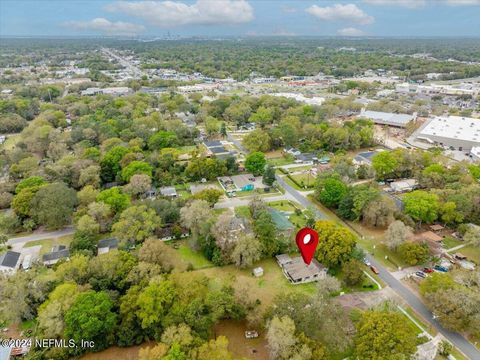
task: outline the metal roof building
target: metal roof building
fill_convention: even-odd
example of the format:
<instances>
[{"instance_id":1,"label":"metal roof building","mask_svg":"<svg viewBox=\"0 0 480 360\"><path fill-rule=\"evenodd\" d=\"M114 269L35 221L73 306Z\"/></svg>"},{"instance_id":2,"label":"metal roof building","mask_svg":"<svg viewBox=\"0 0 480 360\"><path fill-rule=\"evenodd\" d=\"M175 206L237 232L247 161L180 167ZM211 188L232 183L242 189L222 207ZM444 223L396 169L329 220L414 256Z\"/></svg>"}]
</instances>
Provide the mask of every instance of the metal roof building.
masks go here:
<instances>
[{"instance_id":1,"label":"metal roof building","mask_svg":"<svg viewBox=\"0 0 480 360\"><path fill-rule=\"evenodd\" d=\"M437 145L449 147L463 151L468 150L480 145L480 119L456 116L439 116L432 119L421 128L419 130L416 135L416 139L429 143L433 145Z\"/></svg>"},{"instance_id":2,"label":"metal roof building","mask_svg":"<svg viewBox=\"0 0 480 360\"><path fill-rule=\"evenodd\" d=\"M366 118L371 119L374 123L384 125L399 127L405 127L411 121L416 119L416 112L412 115L406 114L400 114L383 112L373 111L363 109L358 117L361 118Z\"/></svg>"}]
</instances>

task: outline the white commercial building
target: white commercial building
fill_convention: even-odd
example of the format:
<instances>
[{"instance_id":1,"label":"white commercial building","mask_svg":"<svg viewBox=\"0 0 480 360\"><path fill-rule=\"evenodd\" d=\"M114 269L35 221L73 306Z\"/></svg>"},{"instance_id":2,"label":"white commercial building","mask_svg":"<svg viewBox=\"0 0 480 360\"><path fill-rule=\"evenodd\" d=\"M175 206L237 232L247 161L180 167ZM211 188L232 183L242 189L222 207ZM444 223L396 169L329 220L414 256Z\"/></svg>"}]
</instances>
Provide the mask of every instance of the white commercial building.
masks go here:
<instances>
[{"instance_id":1,"label":"white commercial building","mask_svg":"<svg viewBox=\"0 0 480 360\"><path fill-rule=\"evenodd\" d=\"M480 119L456 116L438 116L440 117L435 117L426 123L416 134L416 139L422 141L432 144L451 148L462 151L468 150L480 146Z\"/></svg>"},{"instance_id":2,"label":"white commercial building","mask_svg":"<svg viewBox=\"0 0 480 360\"><path fill-rule=\"evenodd\" d=\"M365 110L365 108L363 108L357 118L364 118L371 119L374 123L378 124L391 126L398 127L405 127L411 121L416 120L417 112L412 115L406 114L401 114L382 112Z\"/></svg>"},{"instance_id":3,"label":"white commercial building","mask_svg":"<svg viewBox=\"0 0 480 360\"><path fill-rule=\"evenodd\" d=\"M82 91L81 94L83 96L90 96L99 94L110 95L116 96L127 95L131 93L131 90L127 87L110 87L106 88L86 88L88 89Z\"/></svg>"},{"instance_id":4,"label":"white commercial building","mask_svg":"<svg viewBox=\"0 0 480 360\"><path fill-rule=\"evenodd\" d=\"M305 97L304 95L296 93L275 93L270 95L278 97L283 97L296 100L296 101L305 103L311 105L322 105L322 104L325 100L325 98L321 97Z\"/></svg>"},{"instance_id":5,"label":"white commercial building","mask_svg":"<svg viewBox=\"0 0 480 360\"><path fill-rule=\"evenodd\" d=\"M480 146L475 146L477 147L473 147L470 151L470 154L473 160L476 161L480 161Z\"/></svg>"}]
</instances>

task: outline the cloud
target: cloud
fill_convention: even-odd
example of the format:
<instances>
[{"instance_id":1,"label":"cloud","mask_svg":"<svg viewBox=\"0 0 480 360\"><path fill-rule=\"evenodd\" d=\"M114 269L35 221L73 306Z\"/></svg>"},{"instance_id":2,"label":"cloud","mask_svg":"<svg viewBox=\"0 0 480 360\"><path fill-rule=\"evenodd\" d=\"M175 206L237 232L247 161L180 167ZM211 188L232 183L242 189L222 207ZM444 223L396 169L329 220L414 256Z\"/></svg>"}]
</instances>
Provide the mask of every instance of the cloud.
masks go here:
<instances>
[{"instance_id":1,"label":"cloud","mask_svg":"<svg viewBox=\"0 0 480 360\"><path fill-rule=\"evenodd\" d=\"M343 36L347 36L351 37L362 36L367 35L361 30L356 28L350 27L346 27L348 28L339 29L337 32L338 35Z\"/></svg>"},{"instance_id":2,"label":"cloud","mask_svg":"<svg viewBox=\"0 0 480 360\"><path fill-rule=\"evenodd\" d=\"M249 22L254 19L253 9L249 3L245 0L198 0L191 5L180 2L172 1L117 2L113 4L107 5L106 10L114 12L120 12L130 16L138 17L146 21L151 25L162 28L169 27L187 25L207 25L230 24L239 24Z\"/></svg>"},{"instance_id":3,"label":"cloud","mask_svg":"<svg viewBox=\"0 0 480 360\"><path fill-rule=\"evenodd\" d=\"M355 4L336 4L334 5L325 7L321 7L314 5L306 9L306 12L322 20L329 21L347 21L363 25L370 24L374 22L374 18L366 13L362 10L358 8Z\"/></svg>"},{"instance_id":4,"label":"cloud","mask_svg":"<svg viewBox=\"0 0 480 360\"><path fill-rule=\"evenodd\" d=\"M424 7L427 3L427 1L425 0L363 0L363 2L369 4L373 5L377 5L398 6L413 9L420 8Z\"/></svg>"},{"instance_id":5,"label":"cloud","mask_svg":"<svg viewBox=\"0 0 480 360\"><path fill-rule=\"evenodd\" d=\"M480 0L445 0L446 4L450 6L471 6L480 5Z\"/></svg>"},{"instance_id":6,"label":"cloud","mask_svg":"<svg viewBox=\"0 0 480 360\"><path fill-rule=\"evenodd\" d=\"M115 22L110 21L104 18L96 18L89 21L69 21L63 24L63 26L72 28L78 31L93 31L108 35L136 35L144 31L145 31L145 27L142 25L119 21Z\"/></svg>"}]
</instances>

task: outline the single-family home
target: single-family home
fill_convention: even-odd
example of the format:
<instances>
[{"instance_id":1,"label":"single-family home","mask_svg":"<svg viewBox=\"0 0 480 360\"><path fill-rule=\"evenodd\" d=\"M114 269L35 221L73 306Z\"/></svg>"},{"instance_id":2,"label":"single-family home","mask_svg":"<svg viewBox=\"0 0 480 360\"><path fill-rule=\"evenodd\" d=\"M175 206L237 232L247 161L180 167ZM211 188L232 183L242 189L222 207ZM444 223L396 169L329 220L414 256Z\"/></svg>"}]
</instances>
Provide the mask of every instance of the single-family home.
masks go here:
<instances>
[{"instance_id":1,"label":"single-family home","mask_svg":"<svg viewBox=\"0 0 480 360\"><path fill-rule=\"evenodd\" d=\"M119 242L117 238L107 238L109 239L105 239L99 240L97 247L97 253L98 255L102 254L107 253L112 250L118 249L118 246Z\"/></svg>"},{"instance_id":2,"label":"single-family home","mask_svg":"<svg viewBox=\"0 0 480 360\"><path fill-rule=\"evenodd\" d=\"M53 247L52 246L51 252L44 254L42 258L44 266L50 266L55 264L62 259L68 259L70 254L68 248L64 245L57 245Z\"/></svg>"},{"instance_id":3,"label":"single-family home","mask_svg":"<svg viewBox=\"0 0 480 360\"><path fill-rule=\"evenodd\" d=\"M317 261L316 259L313 259L311 263L308 266L301 257L289 258L291 257L285 254L281 254L276 256L277 261L283 272L286 278L293 284L307 283L320 280L325 278L327 274L328 269Z\"/></svg>"},{"instance_id":4,"label":"single-family home","mask_svg":"<svg viewBox=\"0 0 480 360\"><path fill-rule=\"evenodd\" d=\"M18 252L12 251L8 251L0 255L0 272L7 273L14 273L17 269L19 261L20 255L22 255Z\"/></svg>"}]
</instances>

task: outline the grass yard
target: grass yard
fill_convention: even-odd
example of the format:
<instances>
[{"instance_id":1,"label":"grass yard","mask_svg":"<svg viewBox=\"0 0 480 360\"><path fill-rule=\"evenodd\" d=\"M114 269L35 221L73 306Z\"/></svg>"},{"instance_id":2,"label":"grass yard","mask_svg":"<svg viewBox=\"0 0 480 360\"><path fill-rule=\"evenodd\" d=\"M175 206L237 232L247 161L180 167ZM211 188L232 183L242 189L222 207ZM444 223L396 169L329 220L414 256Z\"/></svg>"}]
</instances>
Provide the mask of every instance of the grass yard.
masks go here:
<instances>
[{"instance_id":1,"label":"grass yard","mask_svg":"<svg viewBox=\"0 0 480 360\"><path fill-rule=\"evenodd\" d=\"M442 241L444 249L449 250L447 249L452 248L460 245L464 243L460 240L449 236L446 236Z\"/></svg>"},{"instance_id":2,"label":"grass yard","mask_svg":"<svg viewBox=\"0 0 480 360\"><path fill-rule=\"evenodd\" d=\"M248 206L241 206L235 208L235 215L242 217L249 218L251 218L250 210Z\"/></svg>"},{"instance_id":3,"label":"grass yard","mask_svg":"<svg viewBox=\"0 0 480 360\"><path fill-rule=\"evenodd\" d=\"M290 222L298 228L302 228L306 226L306 221L307 221L306 217L303 214L299 215L295 214L292 214L288 217Z\"/></svg>"},{"instance_id":4,"label":"grass yard","mask_svg":"<svg viewBox=\"0 0 480 360\"><path fill-rule=\"evenodd\" d=\"M279 200L281 201L276 201L267 203L267 205L277 210L282 211L290 212L294 212L296 208L290 201L286 200Z\"/></svg>"},{"instance_id":5,"label":"grass yard","mask_svg":"<svg viewBox=\"0 0 480 360\"><path fill-rule=\"evenodd\" d=\"M56 245L66 245L68 246L71 242L73 238L73 235L67 235L65 236L56 238L39 240L29 242L24 245L24 247L31 247L40 245L42 246L40 250L40 255L42 255L51 251L52 247Z\"/></svg>"},{"instance_id":6,"label":"grass yard","mask_svg":"<svg viewBox=\"0 0 480 360\"><path fill-rule=\"evenodd\" d=\"M295 189L300 191L304 191L307 190L307 189L299 187L298 185L287 176L282 176L282 179L289 185Z\"/></svg>"},{"instance_id":7,"label":"grass yard","mask_svg":"<svg viewBox=\"0 0 480 360\"><path fill-rule=\"evenodd\" d=\"M304 173L302 174L289 175L300 184L302 185L302 184L308 188L313 188L315 183L315 178L313 175Z\"/></svg>"},{"instance_id":8,"label":"grass yard","mask_svg":"<svg viewBox=\"0 0 480 360\"><path fill-rule=\"evenodd\" d=\"M177 241L177 243L181 243L177 249L180 256L185 262L192 264L194 269L202 269L215 266L199 252L192 250L188 245L186 240Z\"/></svg>"},{"instance_id":9,"label":"grass yard","mask_svg":"<svg viewBox=\"0 0 480 360\"><path fill-rule=\"evenodd\" d=\"M467 246L458 250L458 252L462 253L463 255L467 256L467 259L474 262L478 265L480 264L480 248L475 247L471 246Z\"/></svg>"},{"instance_id":10,"label":"grass yard","mask_svg":"<svg viewBox=\"0 0 480 360\"><path fill-rule=\"evenodd\" d=\"M244 291L248 289L251 299L260 299L262 308L265 309L271 304L276 295L280 295L293 291L298 291L305 294L313 295L316 291L316 284L314 283L292 285L285 277L279 266L274 259L266 259L256 263L253 267L261 266L264 270L264 275L258 279L251 274L251 269L239 269L232 265L220 267L214 267L203 269L197 271L213 279L230 280L234 288L239 291Z\"/></svg>"},{"instance_id":11,"label":"grass yard","mask_svg":"<svg viewBox=\"0 0 480 360\"><path fill-rule=\"evenodd\" d=\"M292 157L278 157L268 158L268 154L267 153L267 158L269 163L274 166L280 166L292 164L294 162L294 158Z\"/></svg>"}]
</instances>

